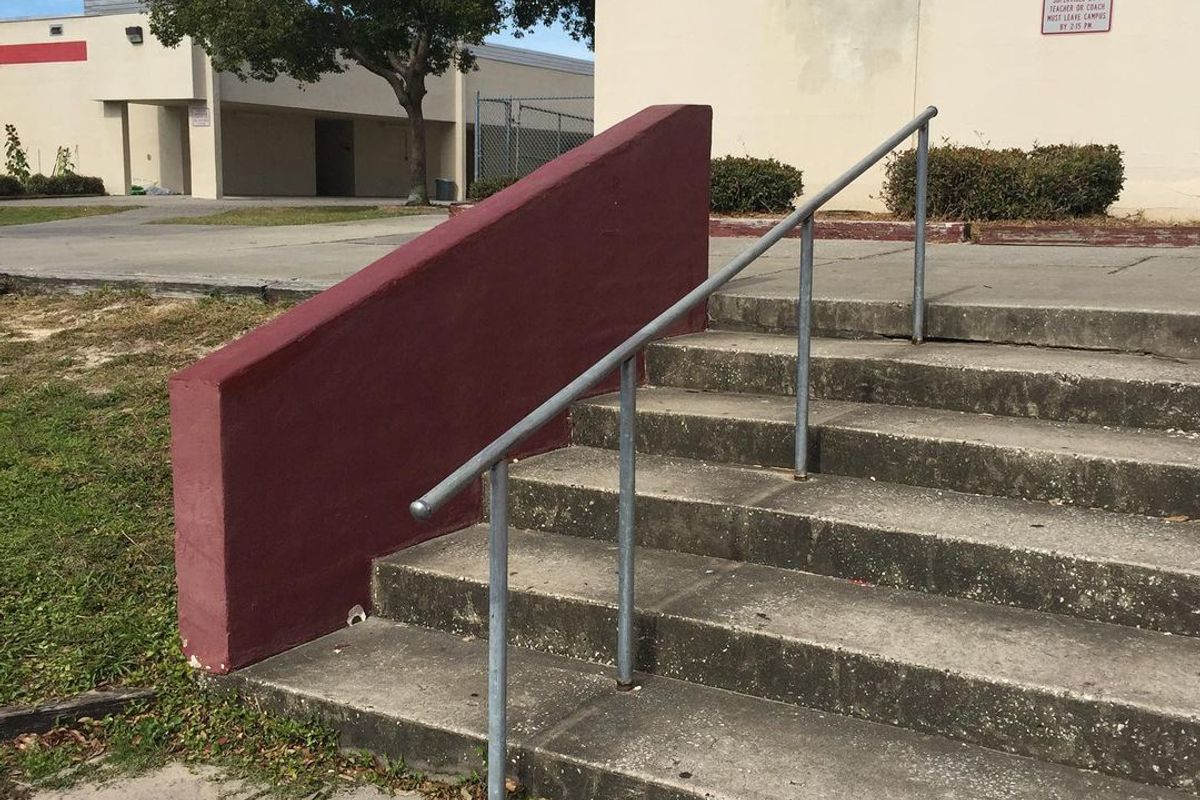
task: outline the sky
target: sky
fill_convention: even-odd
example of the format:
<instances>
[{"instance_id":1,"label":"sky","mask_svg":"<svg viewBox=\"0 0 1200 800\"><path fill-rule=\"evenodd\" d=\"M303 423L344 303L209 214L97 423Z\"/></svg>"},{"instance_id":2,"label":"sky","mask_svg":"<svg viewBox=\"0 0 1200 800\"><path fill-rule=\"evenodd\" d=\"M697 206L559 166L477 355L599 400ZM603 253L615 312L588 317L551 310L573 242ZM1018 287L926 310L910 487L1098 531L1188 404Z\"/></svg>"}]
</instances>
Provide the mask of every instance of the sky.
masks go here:
<instances>
[{"instance_id":1,"label":"sky","mask_svg":"<svg viewBox=\"0 0 1200 800\"><path fill-rule=\"evenodd\" d=\"M547 28L539 28L519 39L509 31L488 38L489 42L590 60L594 57L585 44L575 41L558 25ZM82 0L0 0L0 17L35 17L77 14L82 12Z\"/></svg>"}]
</instances>

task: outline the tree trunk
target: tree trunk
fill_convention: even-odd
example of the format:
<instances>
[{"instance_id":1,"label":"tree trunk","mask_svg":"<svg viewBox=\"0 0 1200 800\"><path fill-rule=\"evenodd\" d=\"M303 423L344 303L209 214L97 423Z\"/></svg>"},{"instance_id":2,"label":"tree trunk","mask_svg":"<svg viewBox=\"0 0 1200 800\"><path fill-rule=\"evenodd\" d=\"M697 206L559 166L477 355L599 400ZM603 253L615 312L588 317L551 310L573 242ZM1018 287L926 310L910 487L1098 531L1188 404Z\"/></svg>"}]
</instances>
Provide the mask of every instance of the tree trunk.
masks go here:
<instances>
[{"instance_id":1,"label":"tree trunk","mask_svg":"<svg viewBox=\"0 0 1200 800\"><path fill-rule=\"evenodd\" d=\"M410 79L407 85L398 80L392 81L392 85L398 100L408 117L410 130L408 156L410 171L410 189L407 201L408 205L425 205L429 204L427 160L427 129L422 106L423 98L426 93L423 77Z\"/></svg>"},{"instance_id":2,"label":"tree trunk","mask_svg":"<svg viewBox=\"0 0 1200 800\"><path fill-rule=\"evenodd\" d=\"M408 205L425 205L429 204L427 160L427 138L426 123L421 106L421 100L417 99L408 110L411 133L409 141L410 187L408 198Z\"/></svg>"}]
</instances>

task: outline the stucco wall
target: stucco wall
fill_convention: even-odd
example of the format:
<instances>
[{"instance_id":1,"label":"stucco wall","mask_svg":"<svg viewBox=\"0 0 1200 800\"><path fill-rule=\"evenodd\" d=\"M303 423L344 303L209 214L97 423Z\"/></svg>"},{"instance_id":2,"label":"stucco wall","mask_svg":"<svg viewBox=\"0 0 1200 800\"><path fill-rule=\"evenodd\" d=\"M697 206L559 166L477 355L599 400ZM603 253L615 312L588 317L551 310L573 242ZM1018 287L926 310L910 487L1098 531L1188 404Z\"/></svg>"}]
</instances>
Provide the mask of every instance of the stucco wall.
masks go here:
<instances>
[{"instance_id":1,"label":"stucco wall","mask_svg":"<svg viewBox=\"0 0 1200 800\"><path fill-rule=\"evenodd\" d=\"M151 182L180 194L187 193L190 188L187 111L186 106L167 106L144 104L129 104L131 177L134 183Z\"/></svg>"},{"instance_id":2,"label":"stucco wall","mask_svg":"<svg viewBox=\"0 0 1200 800\"><path fill-rule=\"evenodd\" d=\"M317 83L304 85L285 77L270 83L252 80L243 81L228 73L221 74L221 96L223 101L345 114L402 117L406 116L389 84L381 78L360 67L351 65L345 73L325 75ZM450 120L454 119L453 88L453 75L445 75L427 79L428 94L422 104L427 119Z\"/></svg>"},{"instance_id":3,"label":"stucco wall","mask_svg":"<svg viewBox=\"0 0 1200 800\"><path fill-rule=\"evenodd\" d=\"M313 116L304 114L226 108L222 111L222 142L224 189L230 195L258 195L311 196L316 194L315 149L315 129Z\"/></svg>"},{"instance_id":4,"label":"stucco wall","mask_svg":"<svg viewBox=\"0 0 1200 800\"><path fill-rule=\"evenodd\" d=\"M648 104L664 102L710 103L715 107L714 152L775 156L803 168L809 188L822 186L926 105L937 104L942 112L933 124L933 140L1027 147L1039 142L1113 142L1125 151L1128 181L1116 211L1144 210L1158 218L1200 218L1200 105L1190 99L1189 80L1195 69L1191 39L1200 26L1200 4L1194 0L1116 1L1111 33L1050 36L1040 34L1042 0L711 0L702 4L684 0L607 0L598 4L597 119L601 128ZM833 207L878 209L879 170L874 171L833 202Z\"/></svg>"},{"instance_id":5,"label":"stucco wall","mask_svg":"<svg viewBox=\"0 0 1200 800\"><path fill-rule=\"evenodd\" d=\"M1200 104L1195 99L1197 60L1191 40L1200 29L1200 4L1192 0L1116 0L1111 33L1049 36L1040 34L1040 3L997 3L986 0L922 0L918 104L937 103L943 112L935 122L936 138L947 136L962 143L1026 147L1036 142L1094 142L1118 144L1125 153L1127 184L1115 211L1144 211L1157 218L1200 218Z\"/></svg>"},{"instance_id":6,"label":"stucco wall","mask_svg":"<svg viewBox=\"0 0 1200 800\"><path fill-rule=\"evenodd\" d=\"M380 197L399 197L407 195L409 187L409 163L407 155L409 134L407 120L358 119L354 125L355 171L356 192L359 196Z\"/></svg>"},{"instance_id":7,"label":"stucco wall","mask_svg":"<svg viewBox=\"0 0 1200 800\"><path fill-rule=\"evenodd\" d=\"M119 109L110 104L106 112L103 100L186 100L195 96L191 48L171 52L147 35L144 45L130 45L124 28L134 23L149 27L142 16L122 16L19 21L0 24L0 45L87 42L87 60L52 63L0 63L0 122L15 124L29 155L33 170L49 173L53 168L57 146L68 146L76 152L79 172L102 177L110 193L123 193L126 174L121 143L124 135ZM50 36L50 24L63 24L62 36Z\"/></svg>"},{"instance_id":8,"label":"stucco wall","mask_svg":"<svg viewBox=\"0 0 1200 800\"><path fill-rule=\"evenodd\" d=\"M597 5L596 100L597 125L599 130L652 103L694 102L711 104L714 109L714 154L772 156L803 168L808 187L824 185L912 116L918 0L714 0L699 5L691 0L607 0ZM878 174L869 174L834 202L841 207L866 207L878 183Z\"/></svg>"}]
</instances>

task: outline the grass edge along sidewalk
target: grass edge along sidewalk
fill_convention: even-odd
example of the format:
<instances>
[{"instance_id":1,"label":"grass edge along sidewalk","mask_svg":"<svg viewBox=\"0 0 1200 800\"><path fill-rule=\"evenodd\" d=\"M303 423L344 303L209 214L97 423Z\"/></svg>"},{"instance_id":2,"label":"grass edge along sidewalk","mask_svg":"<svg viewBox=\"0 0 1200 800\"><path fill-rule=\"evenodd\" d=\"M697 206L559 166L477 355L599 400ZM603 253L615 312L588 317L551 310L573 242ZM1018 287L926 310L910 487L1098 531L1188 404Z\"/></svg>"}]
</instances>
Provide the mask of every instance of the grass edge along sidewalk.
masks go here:
<instances>
[{"instance_id":1,"label":"grass edge along sidewalk","mask_svg":"<svg viewBox=\"0 0 1200 800\"><path fill-rule=\"evenodd\" d=\"M166 378L175 370L281 312L287 305L266 305L253 298L157 298L135 293L93 292L85 294L0 295L0 497L0 614L0 705L40 703L94 689L142 685L156 690L155 700L133 705L126 713L0 741L0 799L28 796L29 787L51 788L176 761L214 765L284 797L325 797L342 788L371 784L390 790L418 790L432 799L482 797L476 776L439 782L367 754L340 751L335 733L317 724L274 717L198 682L180 654L176 626Z\"/></svg>"}]
</instances>

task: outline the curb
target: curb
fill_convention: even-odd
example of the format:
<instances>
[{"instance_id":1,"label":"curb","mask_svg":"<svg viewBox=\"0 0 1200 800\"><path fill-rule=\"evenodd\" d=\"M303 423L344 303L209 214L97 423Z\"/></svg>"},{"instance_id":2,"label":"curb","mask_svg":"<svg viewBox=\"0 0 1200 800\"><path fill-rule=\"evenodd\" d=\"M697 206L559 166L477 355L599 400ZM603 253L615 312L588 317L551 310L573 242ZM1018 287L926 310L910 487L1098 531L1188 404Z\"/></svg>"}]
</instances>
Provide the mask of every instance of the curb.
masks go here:
<instances>
[{"instance_id":1,"label":"curb","mask_svg":"<svg viewBox=\"0 0 1200 800\"><path fill-rule=\"evenodd\" d=\"M814 223L814 238L822 240L912 241L915 234L915 223L907 221L818 219ZM737 237L760 238L782 219L758 218L728 218L714 217L710 219L709 237ZM971 228L970 223L958 222L927 222L927 241L938 243L962 243L970 240ZM787 234L787 238L800 238L800 230L798 226Z\"/></svg>"},{"instance_id":2,"label":"curb","mask_svg":"<svg viewBox=\"0 0 1200 800\"><path fill-rule=\"evenodd\" d=\"M295 281L236 283L214 280L190 280L186 278L168 278L156 276L79 274L50 276L8 272L0 272L0 295L8 293L46 293L55 292L78 293L103 289L123 291L143 291L155 295L182 297L241 296L256 297L267 303L284 301L296 302L308 299L324 291L329 285L306 283Z\"/></svg>"},{"instance_id":3,"label":"curb","mask_svg":"<svg viewBox=\"0 0 1200 800\"><path fill-rule=\"evenodd\" d=\"M976 223L971 230L972 240L977 244L1000 245L1116 246L1121 247L1179 247L1200 246L1200 226L1133 226L1125 227L1067 223L1030 225L995 223Z\"/></svg>"}]
</instances>

